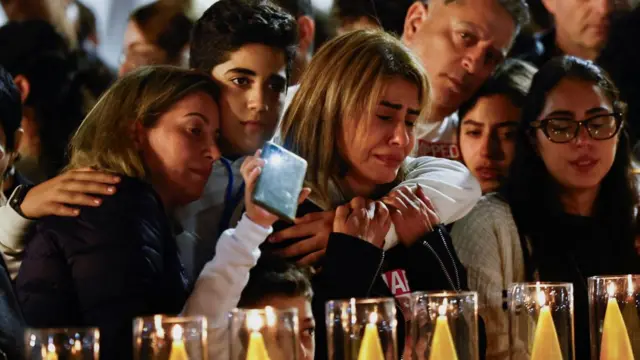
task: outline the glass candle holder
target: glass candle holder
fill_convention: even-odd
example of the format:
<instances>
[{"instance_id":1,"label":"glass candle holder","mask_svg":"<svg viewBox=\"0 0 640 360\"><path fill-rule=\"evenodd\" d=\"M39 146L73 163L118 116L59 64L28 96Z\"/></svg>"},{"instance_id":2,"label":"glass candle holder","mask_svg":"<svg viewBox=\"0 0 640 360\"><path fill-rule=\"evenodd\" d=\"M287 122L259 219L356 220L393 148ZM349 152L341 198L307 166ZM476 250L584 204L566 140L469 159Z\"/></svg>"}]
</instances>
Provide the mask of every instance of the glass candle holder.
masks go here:
<instances>
[{"instance_id":1,"label":"glass candle holder","mask_svg":"<svg viewBox=\"0 0 640 360\"><path fill-rule=\"evenodd\" d=\"M327 342L329 359L334 360L354 360L377 359L393 360L397 359L397 323L395 302L393 298L379 298L375 299L363 299L359 300L353 299L327 302L326 307Z\"/></svg>"},{"instance_id":2,"label":"glass candle holder","mask_svg":"<svg viewBox=\"0 0 640 360\"><path fill-rule=\"evenodd\" d=\"M574 300L573 285L569 283L538 283L516 283L510 287L508 299L510 337L510 351L511 359L542 360L575 360L574 335Z\"/></svg>"},{"instance_id":3,"label":"glass candle holder","mask_svg":"<svg viewBox=\"0 0 640 360\"><path fill-rule=\"evenodd\" d=\"M100 334L98 328L63 328L31 329L25 329L26 359L31 360L97 360L99 357L99 344Z\"/></svg>"},{"instance_id":4,"label":"glass candle holder","mask_svg":"<svg viewBox=\"0 0 640 360\"><path fill-rule=\"evenodd\" d=\"M454 359L467 360L477 360L479 356L478 327L478 304L476 292L419 292L413 294L413 313L411 329L411 359L418 360Z\"/></svg>"},{"instance_id":5,"label":"glass candle holder","mask_svg":"<svg viewBox=\"0 0 640 360\"><path fill-rule=\"evenodd\" d=\"M591 350L591 358L603 360L627 360L640 359L640 275L627 275L625 276L596 276L588 279Z\"/></svg>"},{"instance_id":6,"label":"glass candle holder","mask_svg":"<svg viewBox=\"0 0 640 360\"><path fill-rule=\"evenodd\" d=\"M296 308L281 310L267 307L263 309L236 309L231 312L229 322L229 329L230 359L237 360L267 360L271 359L292 360L297 360L300 346L298 313Z\"/></svg>"},{"instance_id":7,"label":"glass candle holder","mask_svg":"<svg viewBox=\"0 0 640 360\"><path fill-rule=\"evenodd\" d=\"M134 359L139 360L204 360L208 359L207 344L207 322L205 318L200 316L190 317L174 317L162 315L135 318L133 323Z\"/></svg>"}]
</instances>

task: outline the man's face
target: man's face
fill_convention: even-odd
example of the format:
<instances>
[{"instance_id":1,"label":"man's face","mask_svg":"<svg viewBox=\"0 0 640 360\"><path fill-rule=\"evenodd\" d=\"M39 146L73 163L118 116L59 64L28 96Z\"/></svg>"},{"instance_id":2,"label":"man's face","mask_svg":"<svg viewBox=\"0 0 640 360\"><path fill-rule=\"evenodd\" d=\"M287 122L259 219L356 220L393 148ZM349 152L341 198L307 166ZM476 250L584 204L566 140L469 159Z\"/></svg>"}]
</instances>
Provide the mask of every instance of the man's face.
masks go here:
<instances>
[{"instance_id":1,"label":"man's face","mask_svg":"<svg viewBox=\"0 0 640 360\"><path fill-rule=\"evenodd\" d=\"M473 94L503 60L511 45L516 32L515 22L509 13L495 0L461 0L446 4L441 0L429 0L428 5L418 1L410 7L405 20L405 26L402 39L421 59L430 79L434 96L434 105L438 113L450 114Z\"/></svg>"},{"instance_id":2,"label":"man's face","mask_svg":"<svg viewBox=\"0 0 640 360\"><path fill-rule=\"evenodd\" d=\"M286 85L286 58L283 50L260 44L247 44L230 54L229 60L214 67L211 73L213 77L221 86L220 106L221 110L221 132L220 147L223 157L229 157L251 155L273 136L284 104Z\"/></svg>"},{"instance_id":3,"label":"man's face","mask_svg":"<svg viewBox=\"0 0 640 360\"><path fill-rule=\"evenodd\" d=\"M574 48L579 48L599 51L605 44L609 34L610 24L610 17L614 11L623 9L629 7L629 0L544 0L543 2L548 11L552 14L557 21L555 22L558 35L563 37Z\"/></svg>"}]
</instances>

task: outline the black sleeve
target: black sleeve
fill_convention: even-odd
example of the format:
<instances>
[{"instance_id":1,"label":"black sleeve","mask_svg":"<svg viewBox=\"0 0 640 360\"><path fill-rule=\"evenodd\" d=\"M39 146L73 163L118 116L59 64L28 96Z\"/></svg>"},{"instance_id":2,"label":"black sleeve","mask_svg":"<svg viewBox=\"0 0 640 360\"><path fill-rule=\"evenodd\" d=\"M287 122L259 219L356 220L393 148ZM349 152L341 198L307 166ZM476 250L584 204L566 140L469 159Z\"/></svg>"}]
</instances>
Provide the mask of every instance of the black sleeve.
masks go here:
<instances>
[{"instance_id":1,"label":"black sleeve","mask_svg":"<svg viewBox=\"0 0 640 360\"><path fill-rule=\"evenodd\" d=\"M438 225L433 231L417 241L407 250L408 264L407 274L412 290L416 291L437 290L464 290L468 289L466 272L457 255L453 246L451 238L444 225Z\"/></svg>"},{"instance_id":2,"label":"black sleeve","mask_svg":"<svg viewBox=\"0 0 640 360\"><path fill-rule=\"evenodd\" d=\"M325 312L326 301L353 298L363 298L367 297L373 283L377 279L384 260L384 251L365 241L348 235L333 232L330 236L322 270L314 279L313 284L314 295L313 300L313 311L316 322L316 354L315 359L327 359L327 346Z\"/></svg>"}]
</instances>

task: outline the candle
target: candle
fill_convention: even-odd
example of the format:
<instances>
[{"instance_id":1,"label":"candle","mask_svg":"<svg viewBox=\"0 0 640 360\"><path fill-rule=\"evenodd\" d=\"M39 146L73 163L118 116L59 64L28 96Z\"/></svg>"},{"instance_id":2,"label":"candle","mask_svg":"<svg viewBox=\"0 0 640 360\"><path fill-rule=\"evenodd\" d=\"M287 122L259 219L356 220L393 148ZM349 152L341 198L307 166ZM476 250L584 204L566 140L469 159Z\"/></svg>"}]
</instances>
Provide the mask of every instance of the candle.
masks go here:
<instances>
[{"instance_id":1,"label":"candle","mask_svg":"<svg viewBox=\"0 0 640 360\"><path fill-rule=\"evenodd\" d=\"M622 312L622 315L628 331L632 347L636 352L640 351L640 321L637 310L634 285L632 275L628 275L628 288L627 290L628 294L625 306ZM636 358L640 359L637 355Z\"/></svg>"},{"instance_id":2,"label":"candle","mask_svg":"<svg viewBox=\"0 0 640 360\"><path fill-rule=\"evenodd\" d=\"M626 327L619 307L615 295L615 283L610 283L607 289L609 297L603 325L603 332L601 344L600 360L633 360L634 357Z\"/></svg>"},{"instance_id":3,"label":"candle","mask_svg":"<svg viewBox=\"0 0 640 360\"><path fill-rule=\"evenodd\" d=\"M538 297L538 302L541 307L539 316L535 332L531 360L563 360L557 333L550 309L546 302L545 294L540 290L538 285L537 295Z\"/></svg>"},{"instance_id":4,"label":"candle","mask_svg":"<svg viewBox=\"0 0 640 360\"><path fill-rule=\"evenodd\" d=\"M438 307L438 311L439 315L436 320L436 326L435 331L431 345L429 360L435 360L444 359L457 360L458 358L448 322L446 314L448 303L447 299L444 299L443 304Z\"/></svg>"},{"instance_id":5,"label":"candle","mask_svg":"<svg viewBox=\"0 0 640 360\"><path fill-rule=\"evenodd\" d=\"M169 360L188 360L188 356L183 339L183 329L180 325L176 324L172 328L171 332L172 338L172 343L170 355Z\"/></svg>"},{"instance_id":6,"label":"candle","mask_svg":"<svg viewBox=\"0 0 640 360\"><path fill-rule=\"evenodd\" d=\"M247 353L246 360L270 360L265 344L263 337L260 331L263 326L263 320L258 312L250 312L247 317L247 326L251 331Z\"/></svg>"},{"instance_id":7,"label":"candle","mask_svg":"<svg viewBox=\"0 0 640 360\"><path fill-rule=\"evenodd\" d=\"M364 335L358 355L358 360L384 360L384 354L378 332L377 323L378 314L375 311L370 313L369 317L369 321L366 326Z\"/></svg>"},{"instance_id":8,"label":"candle","mask_svg":"<svg viewBox=\"0 0 640 360\"><path fill-rule=\"evenodd\" d=\"M47 347L46 356L43 356L43 359L46 360L58 360L58 357L55 346L54 344L50 342Z\"/></svg>"}]
</instances>

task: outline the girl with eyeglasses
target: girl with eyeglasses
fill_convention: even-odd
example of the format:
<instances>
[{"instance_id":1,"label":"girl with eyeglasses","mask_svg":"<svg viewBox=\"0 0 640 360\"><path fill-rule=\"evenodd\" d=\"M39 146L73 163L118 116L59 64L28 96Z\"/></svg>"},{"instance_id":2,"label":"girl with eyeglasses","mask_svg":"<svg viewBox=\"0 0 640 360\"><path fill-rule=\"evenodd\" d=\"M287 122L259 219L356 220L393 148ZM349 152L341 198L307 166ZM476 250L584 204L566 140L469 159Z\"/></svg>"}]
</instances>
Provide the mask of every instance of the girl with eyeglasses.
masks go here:
<instances>
[{"instance_id":1,"label":"girl with eyeglasses","mask_svg":"<svg viewBox=\"0 0 640 360\"><path fill-rule=\"evenodd\" d=\"M508 316L503 307L505 290L514 282L535 281L570 282L574 284L576 359L590 359L587 286L587 278L596 275L609 275L639 272L640 262L634 248L634 210L638 200L635 178L631 175L631 156L629 142L624 123L624 109L615 86L603 70L590 62L571 57L561 57L548 62L535 76L523 108L521 122L517 131L515 158L510 168L509 177L498 193L484 197L469 215L455 224L452 234L455 248L468 272L470 288L479 291L480 313L486 321L488 342L487 359L509 358L509 351L520 352L514 344L510 350Z\"/></svg>"}]
</instances>

